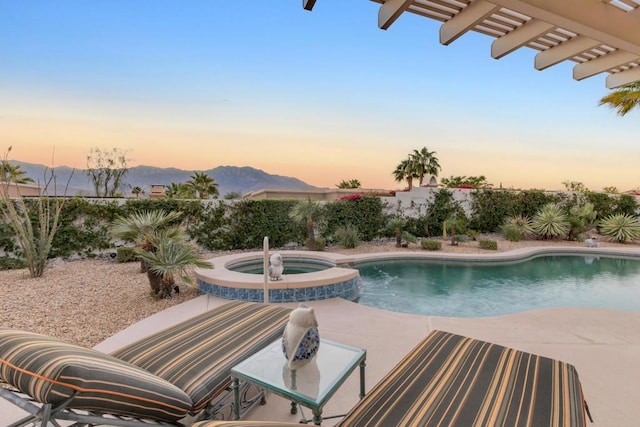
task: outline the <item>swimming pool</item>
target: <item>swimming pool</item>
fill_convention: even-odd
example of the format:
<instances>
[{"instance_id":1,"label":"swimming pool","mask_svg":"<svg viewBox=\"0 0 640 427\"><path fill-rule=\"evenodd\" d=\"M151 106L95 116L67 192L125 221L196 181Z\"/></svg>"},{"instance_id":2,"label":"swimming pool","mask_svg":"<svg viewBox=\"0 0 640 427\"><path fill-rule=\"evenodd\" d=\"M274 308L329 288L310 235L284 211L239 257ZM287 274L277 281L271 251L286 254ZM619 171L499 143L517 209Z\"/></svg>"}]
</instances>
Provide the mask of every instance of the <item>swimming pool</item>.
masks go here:
<instances>
[{"instance_id":1,"label":"swimming pool","mask_svg":"<svg viewBox=\"0 0 640 427\"><path fill-rule=\"evenodd\" d=\"M359 303L391 311L428 315L464 317L477 317L501 315L540 308L565 306L596 307L640 311L640 260L599 256L541 256L518 262L503 263L495 262L471 262L415 260L380 260L356 265L364 284Z\"/></svg>"}]
</instances>

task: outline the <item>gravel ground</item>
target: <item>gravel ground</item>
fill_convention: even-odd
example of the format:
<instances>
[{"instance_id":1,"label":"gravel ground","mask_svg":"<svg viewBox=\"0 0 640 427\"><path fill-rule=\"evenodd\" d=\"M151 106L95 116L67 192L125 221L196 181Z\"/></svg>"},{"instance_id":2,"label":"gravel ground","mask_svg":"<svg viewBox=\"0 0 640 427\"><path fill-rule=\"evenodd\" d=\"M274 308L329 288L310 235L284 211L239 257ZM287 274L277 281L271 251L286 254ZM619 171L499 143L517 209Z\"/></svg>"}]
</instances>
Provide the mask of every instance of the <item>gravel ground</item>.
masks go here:
<instances>
[{"instance_id":1,"label":"gravel ground","mask_svg":"<svg viewBox=\"0 0 640 427\"><path fill-rule=\"evenodd\" d=\"M53 336L84 346L91 347L132 324L153 314L197 296L197 290L185 285L180 286L181 292L170 299L156 301L150 297L146 274L140 272L139 263L120 264L110 260L83 260L75 261L53 260L41 278L29 278L27 270L0 271L0 290L2 310L0 314L0 325L21 329ZM395 248L395 241L380 241L361 245L354 249L329 248L328 252L355 253L394 251L422 251L418 245L412 245L408 248ZM498 251L505 251L524 246L570 245L583 246L581 242L560 242L537 241L508 242L497 236L488 236L498 241ZM483 252L474 240L455 246L443 241L442 251L466 253ZM600 242L601 246L619 246L608 242ZM205 258L223 254L206 254Z\"/></svg>"}]
</instances>

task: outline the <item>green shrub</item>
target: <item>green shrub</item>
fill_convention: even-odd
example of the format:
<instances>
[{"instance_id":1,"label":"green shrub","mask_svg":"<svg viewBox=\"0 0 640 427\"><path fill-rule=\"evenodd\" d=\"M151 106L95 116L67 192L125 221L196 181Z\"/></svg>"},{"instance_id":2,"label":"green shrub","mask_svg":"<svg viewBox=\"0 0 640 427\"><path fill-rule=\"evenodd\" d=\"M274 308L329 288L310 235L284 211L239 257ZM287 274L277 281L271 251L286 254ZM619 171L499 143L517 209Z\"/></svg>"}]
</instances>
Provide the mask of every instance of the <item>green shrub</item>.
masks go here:
<instances>
[{"instance_id":1,"label":"green shrub","mask_svg":"<svg viewBox=\"0 0 640 427\"><path fill-rule=\"evenodd\" d=\"M637 217L626 214L614 214L616 215L611 215L601 221L600 222L600 232L610 239L621 243L640 238L640 223Z\"/></svg>"},{"instance_id":2,"label":"green shrub","mask_svg":"<svg viewBox=\"0 0 640 427\"><path fill-rule=\"evenodd\" d=\"M0 270L22 269L27 267L25 260L17 258L7 257L2 257L0 260Z\"/></svg>"},{"instance_id":3,"label":"green shrub","mask_svg":"<svg viewBox=\"0 0 640 427\"><path fill-rule=\"evenodd\" d=\"M354 248L358 246L360 242L358 231L357 227L350 225L340 226L336 229L334 233L334 237L335 241L342 245L343 247L348 248Z\"/></svg>"},{"instance_id":4,"label":"green shrub","mask_svg":"<svg viewBox=\"0 0 640 427\"><path fill-rule=\"evenodd\" d=\"M384 214L384 205L379 197L364 196L358 199L333 201L325 204L326 223L326 227L323 233L325 237L334 235L337 228L347 224L351 224L357 228L360 238L365 241L370 241L377 237L385 227L387 220Z\"/></svg>"},{"instance_id":5,"label":"green shrub","mask_svg":"<svg viewBox=\"0 0 640 427\"><path fill-rule=\"evenodd\" d=\"M140 260L136 253L136 249L132 247L127 247L123 246L117 248L116 253L116 258L117 262L121 263L134 262Z\"/></svg>"},{"instance_id":6,"label":"green shrub","mask_svg":"<svg viewBox=\"0 0 640 427\"><path fill-rule=\"evenodd\" d=\"M544 206L532 219L532 226L535 232L541 237L545 239L565 237L569 231L570 225L567 215L559 204L551 203Z\"/></svg>"},{"instance_id":7,"label":"green shrub","mask_svg":"<svg viewBox=\"0 0 640 427\"><path fill-rule=\"evenodd\" d=\"M483 239L479 240L479 248L483 249L492 250L497 250L498 246L497 241L493 240L486 239Z\"/></svg>"},{"instance_id":8,"label":"green shrub","mask_svg":"<svg viewBox=\"0 0 640 427\"><path fill-rule=\"evenodd\" d=\"M468 238L469 237L465 234L459 234L455 236L455 241L459 243L463 243L467 242Z\"/></svg>"},{"instance_id":9,"label":"green shrub","mask_svg":"<svg viewBox=\"0 0 640 427\"><path fill-rule=\"evenodd\" d=\"M442 245L441 241L427 239L423 239L422 241L421 239L421 244L422 248L427 250L434 251L440 250L442 249Z\"/></svg>"}]
</instances>

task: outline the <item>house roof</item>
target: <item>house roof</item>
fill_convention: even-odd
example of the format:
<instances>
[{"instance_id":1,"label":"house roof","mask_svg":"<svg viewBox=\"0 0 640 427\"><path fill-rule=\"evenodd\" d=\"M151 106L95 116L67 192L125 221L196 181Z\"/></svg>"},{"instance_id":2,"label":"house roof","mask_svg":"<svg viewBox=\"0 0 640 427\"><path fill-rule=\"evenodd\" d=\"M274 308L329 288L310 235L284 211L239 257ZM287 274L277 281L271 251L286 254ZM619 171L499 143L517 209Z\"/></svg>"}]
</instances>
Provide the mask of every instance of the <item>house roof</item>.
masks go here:
<instances>
[{"instance_id":1,"label":"house roof","mask_svg":"<svg viewBox=\"0 0 640 427\"><path fill-rule=\"evenodd\" d=\"M640 0L494 0L490 2L485 0L371 0L380 4L378 16L378 27L386 30L406 12L442 22L439 33L440 42L447 46L470 30L496 38L490 45L490 53L493 58L498 59L522 47L527 47L537 51L533 66L540 71L565 61L574 62L573 79L580 80L602 73L607 73L606 86L611 89L640 80ZM303 7L311 11L317 0L303 0Z\"/></svg>"}]
</instances>

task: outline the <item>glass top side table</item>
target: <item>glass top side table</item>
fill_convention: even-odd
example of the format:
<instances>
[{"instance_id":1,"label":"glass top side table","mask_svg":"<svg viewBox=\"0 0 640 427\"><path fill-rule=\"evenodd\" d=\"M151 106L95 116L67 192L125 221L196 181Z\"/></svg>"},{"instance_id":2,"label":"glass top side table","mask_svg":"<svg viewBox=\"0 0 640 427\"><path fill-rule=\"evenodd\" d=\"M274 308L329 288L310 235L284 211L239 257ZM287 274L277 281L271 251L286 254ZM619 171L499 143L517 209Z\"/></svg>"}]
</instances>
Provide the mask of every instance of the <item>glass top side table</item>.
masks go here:
<instances>
[{"instance_id":1,"label":"glass top side table","mask_svg":"<svg viewBox=\"0 0 640 427\"><path fill-rule=\"evenodd\" d=\"M309 408L313 411L313 423L319 426L322 420L322 411L325 404L344 382L358 365L360 369L360 398L364 397L365 391L365 370L366 350L364 349L324 339L321 339L317 355L311 362L296 370L290 370L287 365L287 361L283 354L281 340L277 340L268 346L232 368L231 373L234 392L234 414L238 420L240 408L238 391L240 381L252 383L292 402L292 413L296 413L296 403Z\"/></svg>"}]
</instances>

